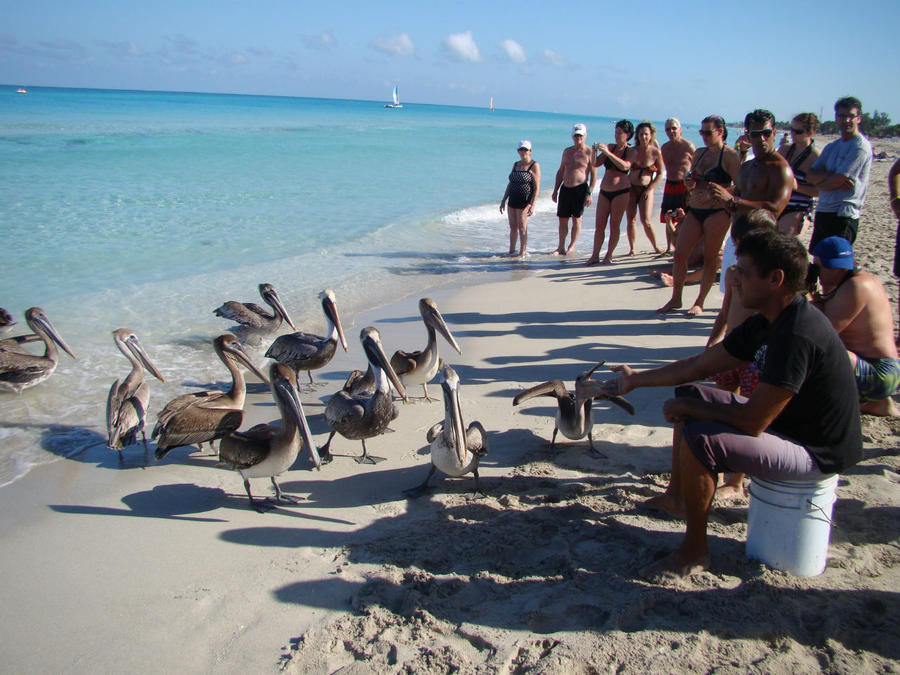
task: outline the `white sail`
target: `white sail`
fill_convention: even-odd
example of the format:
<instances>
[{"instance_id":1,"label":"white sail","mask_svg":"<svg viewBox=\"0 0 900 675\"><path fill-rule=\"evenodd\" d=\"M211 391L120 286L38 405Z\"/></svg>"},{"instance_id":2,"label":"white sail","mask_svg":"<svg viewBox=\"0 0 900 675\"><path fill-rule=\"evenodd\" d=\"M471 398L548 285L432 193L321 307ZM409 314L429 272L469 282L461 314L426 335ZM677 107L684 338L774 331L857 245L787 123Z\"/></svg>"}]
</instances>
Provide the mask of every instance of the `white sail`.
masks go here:
<instances>
[{"instance_id":1,"label":"white sail","mask_svg":"<svg viewBox=\"0 0 900 675\"><path fill-rule=\"evenodd\" d=\"M399 105L399 99L398 86L394 86L392 94L393 102L394 106Z\"/></svg>"},{"instance_id":2,"label":"white sail","mask_svg":"<svg viewBox=\"0 0 900 675\"><path fill-rule=\"evenodd\" d=\"M490 111L494 111L494 98L492 95L490 99L490 103L489 107Z\"/></svg>"}]
</instances>

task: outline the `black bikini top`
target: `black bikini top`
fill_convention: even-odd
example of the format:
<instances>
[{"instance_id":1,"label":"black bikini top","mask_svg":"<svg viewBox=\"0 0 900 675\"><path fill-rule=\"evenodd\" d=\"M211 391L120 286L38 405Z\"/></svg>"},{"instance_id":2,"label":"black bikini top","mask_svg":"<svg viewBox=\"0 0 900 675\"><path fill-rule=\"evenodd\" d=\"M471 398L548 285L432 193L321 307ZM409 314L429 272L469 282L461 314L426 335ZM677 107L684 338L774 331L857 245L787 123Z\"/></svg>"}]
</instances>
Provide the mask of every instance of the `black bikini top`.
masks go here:
<instances>
[{"instance_id":1,"label":"black bikini top","mask_svg":"<svg viewBox=\"0 0 900 675\"><path fill-rule=\"evenodd\" d=\"M811 141L810 145L805 148L798 156L796 160L792 162L791 160L796 144L792 144L786 153L785 158L789 163L795 177L800 184L808 184L806 180L806 173L797 169L809 156L813 148L814 141Z\"/></svg>"},{"instance_id":2,"label":"black bikini top","mask_svg":"<svg viewBox=\"0 0 900 675\"><path fill-rule=\"evenodd\" d=\"M720 152L717 166L708 169L703 175L701 179L707 182L719 184L724 187L729 187L732 183L732 178L722 166L724 151L724 145ZM699 157L697 163L707 152L709 148L704 148L704 154Z\"/></svg>"}]
</instances>

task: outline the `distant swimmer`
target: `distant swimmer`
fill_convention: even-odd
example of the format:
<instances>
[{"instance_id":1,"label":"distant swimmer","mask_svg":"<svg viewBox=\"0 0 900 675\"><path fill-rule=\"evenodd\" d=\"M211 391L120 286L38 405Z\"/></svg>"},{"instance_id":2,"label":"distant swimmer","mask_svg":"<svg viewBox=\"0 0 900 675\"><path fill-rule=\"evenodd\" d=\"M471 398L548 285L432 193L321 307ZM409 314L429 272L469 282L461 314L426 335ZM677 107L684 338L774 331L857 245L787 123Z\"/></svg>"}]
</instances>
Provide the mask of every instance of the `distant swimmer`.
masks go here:
<instances>
[{"instance_id":1,"label":"distant swimmer","mask_svg":"<svg viewBox=\"0 0 900 675\"><path fill-rule=\"evenodd\" d=\"M527 221L534 211L534 207L539 194L541 173L539 164L532 159L532 143L528 140L521 140L518 145L519 160L515 162L509 175L508 184L500 204L501 214L508 207L507 211L510 229L509 256L524 257L526 253L527 235ZM519 243L518 255L516 253L517 239Z\"/></svg>"},{"instance_id":2,"label":"distant swimmer","mask_svg":"<svg viewBox=\"0 0 900 675\"><path fill-rule=\"evenodd\" d=\"M573 145L565 149L562 155L561 163L556 175L552 199L557 205L557 214L559 221L559 240L557 249L552 253L555 255L569 255L574 252L576 242L581 230L582 215L585 207L591 204L596 175L591 158L591 150L585 145L586 129L585 124L577 123L572 130ZM568 221L571 217L572 223L570 244L566 246L565 241L569 231Z\"/></svg>"}]
</instances>

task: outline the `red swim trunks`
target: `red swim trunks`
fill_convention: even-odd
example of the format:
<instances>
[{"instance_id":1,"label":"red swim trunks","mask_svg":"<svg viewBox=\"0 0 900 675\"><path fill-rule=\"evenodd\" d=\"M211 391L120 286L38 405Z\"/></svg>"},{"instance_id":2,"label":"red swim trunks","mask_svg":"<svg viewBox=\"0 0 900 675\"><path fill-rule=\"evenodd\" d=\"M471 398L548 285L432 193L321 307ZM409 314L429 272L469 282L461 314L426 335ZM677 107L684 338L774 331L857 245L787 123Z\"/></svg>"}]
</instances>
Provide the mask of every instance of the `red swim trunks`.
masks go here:
<instances>
[{"instance_id":1,"label":"red swim trunks","mask_svg":"<svg viewBox=\"0 0 900 675\"><path fill-rule=\"evenodd\" d=\"M660 223L666 223L666 212L670 210L676 210L684 207L684 195L687 190L683 181L672 181L666 180L664 188L664 194L661 207L660 216ZM673 222L678 222L679 218L675 218Z\"/></svg>"},{"instance_id":2,"label":"red swim trunks","mask_svg":"<svg viewBox=\"0 0 900 675\"><path fill-rule=\"evenodd\" d=\"M739 387L739 392L741 396L749 397L758 384L759 380L760 372L755 363L749 363L734 369L722 372L713 376L712 379L720 389L734 392Z\"/></svg>"}]
</instances>

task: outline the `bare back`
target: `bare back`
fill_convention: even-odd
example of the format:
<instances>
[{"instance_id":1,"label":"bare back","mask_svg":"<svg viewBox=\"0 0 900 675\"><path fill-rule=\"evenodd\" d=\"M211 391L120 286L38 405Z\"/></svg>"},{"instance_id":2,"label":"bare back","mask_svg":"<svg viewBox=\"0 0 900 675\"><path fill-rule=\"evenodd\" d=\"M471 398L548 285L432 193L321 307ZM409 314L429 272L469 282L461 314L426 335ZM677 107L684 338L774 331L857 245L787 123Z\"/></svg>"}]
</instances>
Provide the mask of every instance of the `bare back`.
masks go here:
<instances>
[{"instance_id":1,"label":"bare back","mask_svg":"<svg viewBox=\"0 0 900 675\"><path fill-rule=\"evenodd\" d=\"M893 321L891 308L886 291L879 281L867 271L859 270L851 277L839 285L832 295L826 295L817 304L828 317L847 349L864 358L897 358L898 354L893 335Z\"/></svg>"}]
</instances>

